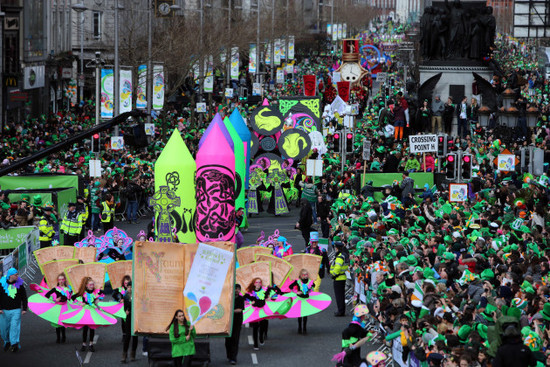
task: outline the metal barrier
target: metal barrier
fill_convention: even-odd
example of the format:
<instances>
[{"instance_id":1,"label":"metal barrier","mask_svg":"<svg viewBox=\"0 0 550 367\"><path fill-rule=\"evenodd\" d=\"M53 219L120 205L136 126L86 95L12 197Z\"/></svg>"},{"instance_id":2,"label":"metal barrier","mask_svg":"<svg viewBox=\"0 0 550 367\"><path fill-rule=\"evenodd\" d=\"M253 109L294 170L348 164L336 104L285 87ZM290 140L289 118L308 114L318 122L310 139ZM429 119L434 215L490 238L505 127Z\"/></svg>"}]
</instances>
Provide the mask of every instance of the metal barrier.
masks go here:
<instances>
[{"instance_id":1,"label":"metal barrier","mask_svg":"<svg viewBox=\"0 0 550 367\"><path fill-rule=\"evenodd\" d=\"M37 227L34 227L26 236L24 241L9 254L1 258L0 259L2 266L2 275L11 267L18 269L19 275L23 278L33 278L39 270L39 268L33 253L36 250L40 249L39 235L39 231Z\"/></svg>"}]
</instances>

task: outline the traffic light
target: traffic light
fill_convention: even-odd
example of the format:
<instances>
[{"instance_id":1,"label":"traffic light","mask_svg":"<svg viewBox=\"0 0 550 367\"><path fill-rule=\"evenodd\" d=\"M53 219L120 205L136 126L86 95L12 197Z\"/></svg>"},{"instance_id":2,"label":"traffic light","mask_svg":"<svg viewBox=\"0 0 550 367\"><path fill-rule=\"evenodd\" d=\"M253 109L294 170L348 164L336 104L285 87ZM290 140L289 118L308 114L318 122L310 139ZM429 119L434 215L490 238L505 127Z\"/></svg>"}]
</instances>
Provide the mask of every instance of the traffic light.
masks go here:
<instances>
[{"instance_id":1,"label":"traffic light","mask_svg":"<svg viewBox=\"0 0 550 367\"><path fill-rule=\"evenodd\" d=\"M464 180L470 180L472 177L472 155L468 154L463 154L461 160L462 160L461 165L461 178Z\"/></svg>"},{"instance_id":2,"label":"traffic light","mask_svg":"<svg viewBox=\"0 0 550 367\"><path fill-rule=\"evenodd\" d=\"M91 151L95 153L99 153L101 149L100 148L101 144L100 143L100 137L99 133L97 133L93 135L91 139Z\"/></svg>"},{"instance_id":3,"label":"traffic light","mask_svg":"<svg viewBox=\"0 0 550 367\"><path fill-rule=\"evenodd\" d=\"M242 87L240 88L239 99L241 101L246 101L248 97L248 88L244 87Z\"/></svg>"},{"instance_id":4,"label":"traffic light","mask_svg":"<svg viewBox=\"0 0 550 367\"><path fill-rule=\"evenodd\" d=\"M446 167L446 178L450 180L455 180L457 177L457 159L456 154L452 153L450 153L445 157Z\"/></svg>"},{"instance_id":5,"label":"traffic light","mask_svg":"<svg viewBox=\"0 0 550 367\"><path fill-rule=\"evenodd\" d=\"M347 132L346 135L346 152L351 153L352 153L354 149L353 144L353 140L354 136L353 133L349 132Z\"/></svg>"},{"instance_id":6,"label":"traffic light","mask_svg":"<svg viewBox=\"0 0 550 367\"><path fill-rule=\"evenodd\" d=\"M447 153L447 136L445 135L439 135L438 137L437 156L442 157L446 155Z\"/></svg>"},{"instance_id":7,"label":"traffic light","mask_svg":"<svg viewBox=\"0 0 550 367\"><path fill-rule=\"evenodd\" d=\"M342 137L340 132L336 132L333 136L334 151L336 152L340 152L341 138Z\"/></svg>"},{"instance_id":8,"label":"traffic light","mask_svg":"<svg viewBox=\"0 0 550 367\"><path fill-rule=\"evenodd\" d=\"M448 152L454 149L454 141L452 137L450 136L446 136L446 142L447 140L446 147L446 151Z\"/></svg>"}]
</instances>

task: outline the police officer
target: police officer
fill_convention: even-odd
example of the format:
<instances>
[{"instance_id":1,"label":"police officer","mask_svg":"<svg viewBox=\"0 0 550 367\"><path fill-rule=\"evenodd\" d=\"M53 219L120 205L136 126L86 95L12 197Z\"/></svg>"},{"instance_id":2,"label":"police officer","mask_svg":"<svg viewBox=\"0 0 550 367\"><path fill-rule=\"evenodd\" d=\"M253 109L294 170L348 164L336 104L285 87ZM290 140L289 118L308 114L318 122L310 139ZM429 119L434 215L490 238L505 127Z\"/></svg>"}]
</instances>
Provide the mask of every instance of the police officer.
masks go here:
<instances>
[{"instance_id":1,"label":"police officer","mask_svg":"<svg viewBox=\"0 0 550 367\"><path fill-rule=\"evenodd\" d=\"M82 230L83 222L82 224L81 216L76 209L76 203L68 203L68 210L63 219L61 224L60 231L64 233L64 245L74 245L74 243L79 241L79 236Z\"/></svg>"},{"instance_id":2,"label":"police officer","mask_svg":"<svg viewBox=\"0 0 550 367\"><path fill-rule=\"evenodd\" d=\"M115 210L114 199L112 194L107 194L105 199L102 203L102 210L100 218L103 225L104 233L113 228L114 224L114 218Z\"/></svg>"},{"instance_id":3,"label":"police officer","mask_svg":"<svg viewBox=\"0 0 550 367\"><path fill-rule=\"evenodd\" d=\"M55 234L55 230L53 224L52 211L53 213L53 207L47 205L42 209L43 213L39 218L38 228L40 232L39 237L40 244L40 248L48 247L52 245L52 240Z\"/></svg>"},{"instance_id":4,"label":"police officer","mask_svg":"<svg viewBox=\"0 0 550 367\"><path fill-rule=\"evenodd\" d=\"M333 284L334 288L335 298L338 310L334 315L338 317L345 316L345 300L346 272L348 269L348 262L346 258L346 254L344 252L344 244L339 241L335 241L333 244L336 250L336 253L334 261L330 269L330 273L333 279Z\"/></svg>"},{"instance_id":5,"label":"police officer","mask_svg":"<svg viewBox=\"0 0 550 367\"><path fill-rule=\"evenodd\" d=\"M82 229L86 226L89 216L89 209L84 197L79 195L77 198L76 206L76 210L79 214L81 216L82 224ZM81 231L79 235L79 240L82 240L85 236L85 232L86 231L82 230Z\"/></svg>"}]
</instances>

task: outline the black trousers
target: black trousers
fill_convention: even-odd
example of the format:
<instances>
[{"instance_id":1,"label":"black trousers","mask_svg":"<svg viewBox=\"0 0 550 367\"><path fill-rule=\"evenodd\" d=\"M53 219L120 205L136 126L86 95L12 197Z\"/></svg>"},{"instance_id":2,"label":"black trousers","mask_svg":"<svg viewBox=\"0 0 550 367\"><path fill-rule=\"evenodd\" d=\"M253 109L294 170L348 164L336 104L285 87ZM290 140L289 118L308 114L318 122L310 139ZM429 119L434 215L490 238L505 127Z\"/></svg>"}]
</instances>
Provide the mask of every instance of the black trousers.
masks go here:
<instances>
[{"instance_id":1,"label":"black trousers","mask_svg":"<svg viewBox=\"0 0 550 367\"><path fill-rule=\"evenodd\" d=\"M79 235L73 236L66 234L64 234L64 245L66 246L70 246L74 245L74 243L79 241L78 236Z\"/></svg>"},{"instance_id":2,"label":"black trousers","mask_svg":"<svg viewBox=\"0 0 550 367\"><path fill-rule=\"evenodd\" d=\"M40 247L41 249L44 248L50 247L52 246L52 242L51 240L47 241L42 241L41 239L40 243Z\"/></svg>"},{"instance_id":3,"label":"black trousers","mask_svg":"<svg viewBox=\"0 0 550 367\"><path fill-rule=\"evenodd\" d=\"M327 238L329 237L330 223L326 221L326 217L325 219L321 219L321 228L322 236L323 238Z\"/></svg>"},{"instance_id":4,"label":"black trousers","mask_svg":"<svg viewBox=\"0 0 550 367\"><path fill-rule=\"evenodd\" d=\"M105 234L106 232L114 227L114 220L112 220L108 222L102 222L104 233Z\"/></svg>"},{"instance_id":5,"label":"black trousers","mask_svg":"<svg viewBox=\"0 0 550 367\"><path fill-rule=\"evenodd\" d=\"M88 333L89 330L89 342L93 344L93 340L95 335L95 331L94 329L90 329L88 326L84 326L82 330L83 330L83 333L82 342L86 344Z\"/></svg>"},{"instance_id":6,"label":"black trousers","mask_svg":"<svg viewBox=\"0 0 550 367\"><path fill-rule=\"evenodd\" d=\"M337 312L342 315L345 314L345 292L346 280L334 280L333 283L335 298L335 299L337 306Z\"/></svg>"},{"instance_id":7,"label":"black trousers","mask_svg":"<svg viewBox=\"0 0 550 367\"><path fill-rule=\"evenodd\" d=\"M173 357L174 366L177 367L190 367L191 365L191 360L192 356L190 355L186 355L188 356L180 357Z\"/></svg>"},{"instance_id":8,"label":"black trousers","mask_svg":"<svg viewBox=\"0 0 550 367\"><path fill-rule=\"evenodd\" d=\"M303 228L301 226L301 232L305 242L305 246L306 248L309 244L311 228L311 226Z\"/></svg>"},{"instance_id":9,"label":"black trousers","mask_svg":"<svg viewBox=\"0 0 550 367\"><path fill-rule=\"evenodd\" d=\"M242 325L242 316L240 323L235 322L235 316L232 331L232 336L225 338L225 342L226 354L227 358L231 361L236 361L238 353L240 336Z\"/></svg>"},{"instance_id":10,"label":"black trousers","mask_svg":"<svg viewBox=\"0 0 550 367\"><path fill-rule=\"evenodd\" d=\"M253 328L253 334L254 348L258 348L259 345L258 342L263 343L267 335L268 327L268 320L262 320L257 322L251 323L251 324Z\"/></svg>"},{"instance_id":11,"label":"black trousers","mask_svg":"<svg viewBox=\"0 0 550 367\"><path fill-rule=\"evenodd\" d=\"M130 343L131 340L132 342L132 347L131 351L134 353L136 352L138 343L138 336L132 335L131 332L131 315L128 315L127 319L125 320L121 320L121 323L123 335L123 353L127 353Z\"/></svg>"}]
</instances>

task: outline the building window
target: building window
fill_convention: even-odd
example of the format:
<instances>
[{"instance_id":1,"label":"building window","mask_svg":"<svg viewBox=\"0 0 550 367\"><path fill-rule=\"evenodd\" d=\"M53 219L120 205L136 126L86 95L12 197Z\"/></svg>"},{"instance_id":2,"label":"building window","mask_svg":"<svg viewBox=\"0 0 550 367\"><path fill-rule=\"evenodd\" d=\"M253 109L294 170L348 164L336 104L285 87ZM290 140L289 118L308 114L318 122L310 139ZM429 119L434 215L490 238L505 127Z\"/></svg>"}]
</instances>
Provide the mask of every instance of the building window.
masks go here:
<instances>
[{"instance_id":1,"label":"building window","mask_svg":"<svg viewBox=\"0 0 550 367\"><path fill-rule=\"evenodd\" d=\"M102 27L102 14L103 13L95 11L97 12L93 12L93 33L94 39L99 40L101 39Z\"/></svg>"}]
</instances>

